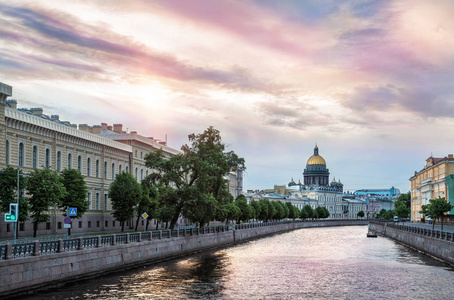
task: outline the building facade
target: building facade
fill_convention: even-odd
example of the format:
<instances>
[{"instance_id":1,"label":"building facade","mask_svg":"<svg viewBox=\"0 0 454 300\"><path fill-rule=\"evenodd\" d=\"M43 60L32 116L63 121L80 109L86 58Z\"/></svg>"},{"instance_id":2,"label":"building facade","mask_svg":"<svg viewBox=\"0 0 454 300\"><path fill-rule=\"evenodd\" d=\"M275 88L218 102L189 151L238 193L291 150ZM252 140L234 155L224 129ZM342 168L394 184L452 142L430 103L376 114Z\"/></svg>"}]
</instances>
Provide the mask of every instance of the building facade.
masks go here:
<instances>
[{"instance_id":1,"label":"building facade","mask_svg":"<svg viewBox=\"0 0 454 300\"><path fill-rule=\"evenodd\" d=\"M426 163L423 169L419 171L415 171L414 175L410 178L411 186L411 221L416 222L421 222L424 218L420 212L422 209L422 205L429 204L429 199L434 199L439 197L443 197L452 204L454 205L454 187L451 188L451 194L448 188L452 186L451 177L454 172L454 156L450 153L447 157L439 158L430 157L426 159ZM448 221L454 221L454 211L451 211L447 216Z\"/></svg>"},{"instance_id":2,"label":"building facade","mask_svg":"<svg viewBox=\"0 0 454 300\"><path fill-rule=\"evenodd\" d=\"M66 121L61 121L58 115L47 116L41 108L18 109L16 100L6 100L12 93L12 87L0 82L0 169L10 166L15 168L19 167L26 174L32 172L36 168L49 168L56 171L60 171L66 168L73 168L78 170L84 175L88 190L89 210L81 219L73 219L72 232L109 231L121 230L120 223L113 218L111 201L108 196L109 187L116 175L122 172L130 172L139 182L153 171L145 166L145 154L162 148L165 156L169 157L181 152L168 146L166 142L149 137L142 136L135 131L124 132L122 124L115 124L111 126L106 123L92 126L85 124L76 125ZM38 228L38 234L52 234L59 233L64 234L62 211L57 208L51 208L48 212L51 216L51 221L47 223L39 223ZM237 183L237 172L230 172L227 176L230 191L234 196L239 193ZM13 236L11 223L4 224L4 219L0 219L0 238ZM20 225L19 236L30 235L32 231L32 223L28 221ZM130 229L135 223L131 221L126 224ZM184 225L186 220L180 219L179 224ZM156 225L156 220L152 220L151 226ZM242 189L242 179L240 183Z\"/></svg>"}]
</instances>

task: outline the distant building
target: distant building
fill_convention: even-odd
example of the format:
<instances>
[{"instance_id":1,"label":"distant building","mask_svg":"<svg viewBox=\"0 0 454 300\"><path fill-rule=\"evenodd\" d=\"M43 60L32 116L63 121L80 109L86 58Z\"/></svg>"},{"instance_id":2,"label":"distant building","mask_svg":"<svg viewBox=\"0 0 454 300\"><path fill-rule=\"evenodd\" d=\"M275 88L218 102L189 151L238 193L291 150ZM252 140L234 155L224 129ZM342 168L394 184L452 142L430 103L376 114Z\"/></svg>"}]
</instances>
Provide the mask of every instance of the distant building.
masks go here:
<instances>
[{"instance_id":1,"label":"distant building","mask_svg":"<svg viewBox=\"0 0 454 300\"><path fill-rule=\"evenodd\" d=\"M423 220L423 216L420 212L422 209L422 205L429 204L429 200L441 197L445 197L445 199L454 205L454 186L453 182L454 176L454 156L450 153L447 157L439 158L429 157L426 161L425 167L419 171L415 171L414 175L410 178L411 184L411 221L419 222ZM447 219L450 221L454 221L454 211L448 212Z\"/></svg>"},{"instance_id":2,"label":"distant building","mask_svg":"<svg viewBox=\"0 0 454 300\"><path fill-rule=\"evenodd\" d=\"M363 189L355 191L354 194L357 196L368 196L384 198L398 198L400 194L400 190L394 187L389 188L391 189Z\"/></svg>"}]
</instances>

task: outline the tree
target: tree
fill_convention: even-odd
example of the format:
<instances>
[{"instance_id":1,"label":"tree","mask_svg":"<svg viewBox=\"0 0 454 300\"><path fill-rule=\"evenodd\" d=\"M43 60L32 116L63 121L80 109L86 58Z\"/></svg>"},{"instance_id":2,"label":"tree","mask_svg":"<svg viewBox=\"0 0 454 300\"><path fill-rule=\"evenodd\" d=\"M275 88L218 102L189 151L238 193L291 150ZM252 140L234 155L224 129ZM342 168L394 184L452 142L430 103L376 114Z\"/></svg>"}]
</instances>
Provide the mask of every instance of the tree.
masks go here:
<instances>
[{"instance_id":1,"label":"tree","mask_svg":"<svg viewBox=\"0 0 454 300\"><path fill-rule=\"evenodd\" d=\"M260 208L260 212L257 218L262 221L266 221L270 218L268 218L269 214L269 208L270 204L268 199L261 199L259 200Z\"/></svg>"},{"instance_id":2,"label":"tree","mask_svg":"<svg viewBox=\"0 0 454 300\"><path fill-rule=\"evenodd\" d=\"M228 224L230 220L237 220L241 212L240 208L233 203L229 203L225 206L226 214L225 221L226 219L226 224Z\"/></svg>"},{"instance_id":3,"label":"tree","mask_svg":"<svg viewBox=\"0 0 454 300\"><path fill-rule=\"evenodd\" d=\"M306 204L301 211L300 217L303 219L307 219L308 218L310 219L314 217L314 212L311 206L307 204Z\"/></svg>"},{"instance_id":4,"label":"tree","mask_svg":"<svg viewBox=\"0 0 454 300\"><path fill-rule=\"evenodd\" d=\"M17 177L18 173L17 170L9 166L5 168L0 170L0 212L7 213L9 212L9 203L17 203ZM21 195L19 197L19 211L18 222L24 222L28 219L30 205L27 199ZM22 170L19 170L19 189L22 190L26 188L26 179L23 175ZM19 231L16 225L16 236L18 236Z\"/></svg>"},{"instance_id":5,"label":"tree","mask_svg":"<svg viewBox=\"0 0 454 300\"><path fill-rule=\"evenodd\" d=\"M252 218L256 220L260 218L259 217L261 210L261 206L259 202L251 199L250 204L253 209L253 214Z\"/></svg>"},{"instance_id":6,"label":"tree","mask_svg":"<svg viewBox=\"0 0 454 300\"><path fill-rule=\"evenodd\" d=\"M410 190L409 192L402 194L398 197L398 200L404 203L405 203L406 207L409 209L411 209L411 195Z\"/></svg>"},{"instance_id":7,"label":"tree","mask_svg":"<svg viewBox=\"0 0 454 300\"><path fill-rule=\"evenodd\" d=\"M286 204L285 204L288 209L288 218L295 219L298 217L299 217L299 211L297 207L295 206L290 202L286 202Z\"/></svg>"},{"instance_id":8,"label":"tree","mask_svg":"<svg viewBox=\"0 0 454 300\"><path fill-rule=\"evenodd\" d=\"M394 205L395 207L394 212L395 216L396 216L404 222L407 217L408 219L408 216L410 212L410 208L408 207L407 206L406 202L399 200L397 200Z\"/></svg>"},{"instance_id":9,"label":"tree","mask_svg":"<svg viewBox=\"0 0 454 300\"><path fill-rule=\"evenodd\" d=\"M322 207L318 206L315 210L316 215L317 213L318 218L324 219L325 218L329 217L329 211L324 207Z\"/></svg>"},{"instance_id":10,"label":"tree","mask_svg":"<svg viewBox=\"0 0 454 300\"><path fill-rule=\"evenodd\" d=\"M330 213L326 207L323 207L324 214L324 218L328 218L330 215Z\"/></svg>"},{"instance_id":11,"label":"tree","mask_svg":"<svg viewBox=\"0 0 454 300\"><path fill-rule=\"evenodd\" d=\"M252 207L247 203L247 198L243 195L239 195L235 201L234 204L240 209L240 213L237 218L237 221L238 225L241 221L245 222L249 220L253 217Z\"/></svg>"},{"instance_id":12,"label":"tree","mask_svg":"<svg viewBox=\"0 0 454 300\"><path fill-rule=\"evenodd\" d=\"M357 213L357 217L362 218L365 216L364 210L363 212L362 210Z\"/></svg>"},{"instance_id":13,"label":"tree","mask_svg":"<svg viewBox=\"0 0 454 300\"><path fill-rule=\"evenodd\" d=\"M385 219L383 220L388 220L393 218L394 214L395 213L391 210L381 209L380 213L379 214L380 218Z\"/></svg>"},{"instance_id":14,"label":"tree","mask_svg":"<svg viewBox=\"0 0 454 300\"><path fill-rule=\"evenodd\" d=\"M49 207L55 206L61 204L61 200L66 196L66 190L64 186L62 176L56 172L46 168L47 169L35 169L30 175L28 179L27 190L29 195L31 195L29 199L31 216L33 219L33 226L34 230L33 237L36 237L37 228L39 223L44 222L48 222L50 219L50 215L46 213Z\"/></svg>"},{"instance_id":15,"label":"tree","mask_svg":"<svg viewBox=\"0 0 454 300\"><path fill-rule=\"evenodd\" d=\"M64 169L61 173L62 178L62 182L66 190L66 193L61 202L61 206L63 211L63 215L66 216L67 210L69 207L73 207L77 208L77 216L74 218L81 218L86 211L88 210L89 206L89 202L87 199L87 195L88 191L84 177L78 170L74 169ZM69 232L70 235L70 229Z\"/></svg>"},{"instance_id":16,"label":"tree","mask_svg":"<svg viewBox=\"0 0 454 300\"><path fill-rule=\"evenodd\" d=\"M130 219L134 217L137 205L142 196L142 190L140 185L133 176L132 174L124 172L116 175L115 180L111 184L109 188L109 196L111 199L113 212L113 216L119 221L122 227L122 233L124 230L124 223Z\"/></svg>"},{"instance_id":17,"label":"tree","mask_svg":"<svg viewBox=\"0 0 454 300\"><path fill-rule=\"evenodd\" d=\"M433 227L432 227L434 230L435 223L438 218L442 219L441 220L441 230L443 230L443 217L445 213L450 211L453 207L444 197L439 197L436 199L431 199L429 200L429 204L425 205L422 206L422 211L419 212L423 214L427 217L428 217L432 218L433 222Z\"/></svg>"},{"instance_id":18,"label":"tree","mask_svg":"<svg viewBox=\"0 0 454 300\"><path fill-rule=\"evenodd\" d=\"M244 170L244 159L240 158L233 152L224 152L225 146L221 140L220 132L212 127L210 127L201 134L190 134L188 137L191 145L185 145L181 148L183 153L174 155L170 157L164 157L163 150L158 150L154 152L147 154L145 158L147 167L155 170L150 179L153 183L165 186L170 186L171 182L176 190L172 204L174 211L171 221L170 228L173 228L181 214L191 220L196 215L201 216L196 208L198 206L205 206L205 211L211 211L214 206L214 213L210 218L222 211L218 206L224 206L231 202L228 196L227 183L224 177L228 172L237 170L240 165ZM203 222L209 221L210 219L202 217ZM184 215L188 213L194 213L194 216Z\"/></svg>"},{"instance_id":19,"label":"tree","mask_svg":"<svg viewBox=\"0 0 454 300\"><path fill-rule=\"evenodd\" d=\"M148 213L152 204L152 200L150 197L150 192L149 192L147 187L145 187L142 183L141 187L142 191L140 199L138 203L137 210L137 216L135 230L136 232L138 229L139 222L142 218L142 214L146 212L148 216L152 216L153 212ZM144 226L147 227L147 224ZM148 218L147 221L148 223Z\"/></svg>"},{"instance_id":20,"label":"tree","mask_svg":"<svg viewBox=\"0 0 454 300\"><path fill-rule=\"evenodd\" d=\"M141 183L143 195L147 195L148 199L142 198L143 204L139 203L138 210L138 214L142 215L145 211L148 215L146 222L145 229L148 230L150 220L158 218L159 200L159 187L154 185L150 184L146 177Z\"/></svg>"}]
</instances>

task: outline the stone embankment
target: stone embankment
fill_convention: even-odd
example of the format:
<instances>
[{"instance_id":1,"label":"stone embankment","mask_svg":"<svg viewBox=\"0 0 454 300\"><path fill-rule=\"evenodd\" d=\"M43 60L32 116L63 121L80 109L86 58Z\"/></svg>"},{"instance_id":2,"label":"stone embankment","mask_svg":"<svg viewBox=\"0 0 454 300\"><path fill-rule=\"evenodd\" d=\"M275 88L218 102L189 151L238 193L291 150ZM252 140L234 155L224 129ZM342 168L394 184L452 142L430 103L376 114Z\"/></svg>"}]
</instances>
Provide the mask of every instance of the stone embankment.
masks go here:
<instances>
[{"instance_id":1,"label":"stone embankment","mask_svg":"<svg viewBox=\"0 0 454 300\"><path fill-rule=\"evenodd\" d=\"M10 245L0 245L0 296L16 295L44 287L61 285L67 282L93 277L115 271L149 264L206 250L219 248L274 234L302 228L356 225L366 225L368 221L356 220L327 220L323 221L294 221L259 223L244 224L238 225L175 230L169 230L78 238L70 240L62 240Z\"/></svg>"},{"instance_id":2,"label":"stone embankment","mask_svg":"<svg viewBox=\"0 0 454 300\"><path fill-rule=\"evenodd\" d=\"M434 230L411 226L397 225L391 222L384 222L370 221L370 229L382 235L393 239L418 250L431 255L454 265L454 233Z\"/></svg>"}]
</instances>

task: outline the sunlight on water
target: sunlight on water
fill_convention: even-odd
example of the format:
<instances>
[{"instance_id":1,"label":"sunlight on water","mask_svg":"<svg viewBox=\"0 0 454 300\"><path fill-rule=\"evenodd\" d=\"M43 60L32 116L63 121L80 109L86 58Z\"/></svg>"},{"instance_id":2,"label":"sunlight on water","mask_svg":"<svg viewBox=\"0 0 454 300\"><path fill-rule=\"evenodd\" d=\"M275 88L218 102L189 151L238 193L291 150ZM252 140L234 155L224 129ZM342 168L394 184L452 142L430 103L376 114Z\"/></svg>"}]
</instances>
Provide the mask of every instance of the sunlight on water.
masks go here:
<instances>
[{"instance_id":1,"label":"sunlight on water","mask_svg":"<svg viewBox=\"0 0 454 300\"><path fill-rule=\"evenodd\" d=\"M451 299L454 292L454 273L450 266L385 238L366 238L367 226L354 226L352 227L338 227L302 229L253 241L222 250L205 253L144 268L109 275L96 279L77 283L31 297L35 299L413 299Z\"/></svg>"}]
</instances>

